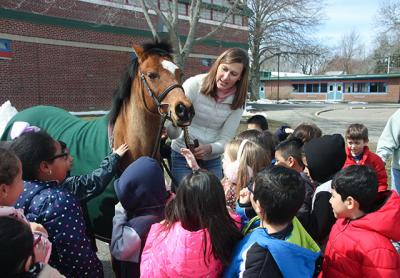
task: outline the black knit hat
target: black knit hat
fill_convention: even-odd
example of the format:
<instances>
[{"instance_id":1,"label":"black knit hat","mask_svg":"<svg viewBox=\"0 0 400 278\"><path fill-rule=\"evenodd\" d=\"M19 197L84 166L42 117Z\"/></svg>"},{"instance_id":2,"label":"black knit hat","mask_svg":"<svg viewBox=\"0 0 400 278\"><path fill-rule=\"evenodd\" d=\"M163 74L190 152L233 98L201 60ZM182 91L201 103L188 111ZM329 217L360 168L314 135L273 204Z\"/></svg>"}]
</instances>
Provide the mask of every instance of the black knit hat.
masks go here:
<instances>
[{"instance_id":1,"label":"black knit hat","mask_svg":"<svg viewBox=\"0 0 400 278\"><path fill-rule=\"evenodd\" d=\"M332 135L325 135L319 138L314 138L304 145L304 150L307 161L307 165L312 179L320 183L322 183L332 179L333 175L341 169L346 159L345 147L345 143L343 137L339 134L334 134Z\"/></svg>"}]
</instances>

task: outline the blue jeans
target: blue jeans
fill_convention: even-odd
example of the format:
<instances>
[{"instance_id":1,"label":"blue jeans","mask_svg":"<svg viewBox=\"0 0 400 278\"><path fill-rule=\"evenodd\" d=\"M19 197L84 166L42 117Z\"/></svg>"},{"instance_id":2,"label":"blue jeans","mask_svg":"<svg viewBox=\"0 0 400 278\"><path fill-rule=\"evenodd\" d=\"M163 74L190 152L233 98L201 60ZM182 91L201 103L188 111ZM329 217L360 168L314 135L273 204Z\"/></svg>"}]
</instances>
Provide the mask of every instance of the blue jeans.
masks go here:
<instances>
[{"instance_id":1,"label":"blue jeans","mask_svg":"<svg viewBox=\"0 0 400 278\"><path fill-rule=\"evenodd\" d=\"M399 169L391 168L392 183L391 188L392 189L399 193L400 193L400 171Z\"/></svg>"},{"instance_id":2,"label":"blue jeans","mask_svg":"<svg viewBox=\"0 0 400 278\"><path fill-rule=\"evenodd\" d=\"M186 160L181 154L173 150L172 149L171 156L171 172L179 186L181 181L184 177L192 172L192 171L187 164ZM205 169L213 173L221 180L223 176L222 171L222 167L221 158L220 157L210 160L204 160L198 161L200 168Z\"/></svg>"}]
</instances>

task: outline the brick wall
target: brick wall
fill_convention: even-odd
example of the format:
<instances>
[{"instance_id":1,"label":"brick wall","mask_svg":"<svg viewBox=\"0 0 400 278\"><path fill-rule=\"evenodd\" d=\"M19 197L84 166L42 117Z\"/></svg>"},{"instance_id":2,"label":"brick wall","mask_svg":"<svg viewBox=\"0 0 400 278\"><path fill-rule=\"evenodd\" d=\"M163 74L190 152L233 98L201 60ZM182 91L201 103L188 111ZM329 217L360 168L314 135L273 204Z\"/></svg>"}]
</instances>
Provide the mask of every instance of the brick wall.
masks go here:
<instances>
[{"instance_id":1,"label":"brick wall","mask_svg":"<svg viewBox=\"0 0 400 278\"><path fill-rule=\"evenodd\" d=\"M97 110L110 108L112 94L117 86L125 68L130 62L129 52L94 49L72 46L64 46L41 43L36 43L12 40L12 48L13 56L11 60L0 60L0 104L7 100L11 101L19 110L31 106L41 104L58 106L73 111ZM100 45L111 45L123 47L129 47L134 43L141 43L152 40L147 35L133 35L116 32L97 31L93 29L57 25L46 21L46 16L70 19L92 23L101 26L108 23L120 27L147 30L147 25L141 13L121 10L75 1L61 1L60 3L75 2L70 8L54 5L49 8L45 0L26 0L17 11L39 13L45 18L42 22L38 22L13 18L2 17L0 12L0 33L61 41L89 43ZM235 30L231 28L225 28L212 38L214 42L223 41L238 43L247 43L248 32L243 30ZM195 45L192 52L197 54L216 55L220 54L226 47L206 44ZM186 78L202 72L201 59L189 57L186 62L184 74ZM12 10L16 7L15 1L7 0L0 0L0 7ZM211 26L203 23L198 29L197 36L205 34ZM188 25L188 21L181 21L180 28L184 34ZM112 14L114 19L107 18L106 14Z\"/></svg>"}]
</instances>

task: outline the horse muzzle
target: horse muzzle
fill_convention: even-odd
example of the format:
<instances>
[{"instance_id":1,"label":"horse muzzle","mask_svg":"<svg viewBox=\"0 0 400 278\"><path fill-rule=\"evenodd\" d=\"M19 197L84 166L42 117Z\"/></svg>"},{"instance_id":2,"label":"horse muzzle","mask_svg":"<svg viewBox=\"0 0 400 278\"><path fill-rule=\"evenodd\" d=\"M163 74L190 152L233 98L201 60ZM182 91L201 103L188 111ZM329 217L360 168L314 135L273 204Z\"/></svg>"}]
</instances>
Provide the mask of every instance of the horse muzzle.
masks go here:
<instances>
[{"instance_id":1,"label":"horse muzzle","mask_svg":"<svg viewBox=\"0 0 400 278\"><path fill-rule=\"evenodd\" d=\"M195 114L195 113L193 105L187 107L181 103L179 103L175 108L175 112L177 119L176 117L176 122L177 126L182 127L189 126Z\"/></svg>"}]
</instances>

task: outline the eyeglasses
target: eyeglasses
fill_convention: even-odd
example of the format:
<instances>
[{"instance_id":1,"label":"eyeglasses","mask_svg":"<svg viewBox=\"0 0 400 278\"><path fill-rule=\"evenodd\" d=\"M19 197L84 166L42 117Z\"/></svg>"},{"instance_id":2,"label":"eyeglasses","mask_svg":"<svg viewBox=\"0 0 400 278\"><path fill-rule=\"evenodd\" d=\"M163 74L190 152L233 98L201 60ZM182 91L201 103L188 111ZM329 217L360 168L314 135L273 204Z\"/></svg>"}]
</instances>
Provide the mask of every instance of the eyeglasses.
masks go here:
<instances>
[{"instance_id":1,"label":"eyeglasses","mask_svg":"<svg viewBox=\"0 0 400 278\"><path fill-rule=\"evenodd\" d=\"M247 188L250 192L250 193L254 194L254 180L252 177L247 184Z\"/></svg>"},{"instance_id":2,"label":"eyeglasses","mask_svg":"<svg viewBox=\"0 0 400 278\"><path fill-rule=\"evenodd\" d=\"M69 153L67 152L62 152L62 153L54 155L51 159L50 157L50 161L54 161L56 159L61 157L65 157L65 159L68 157Z\"/></svg>"}]
</instances>

